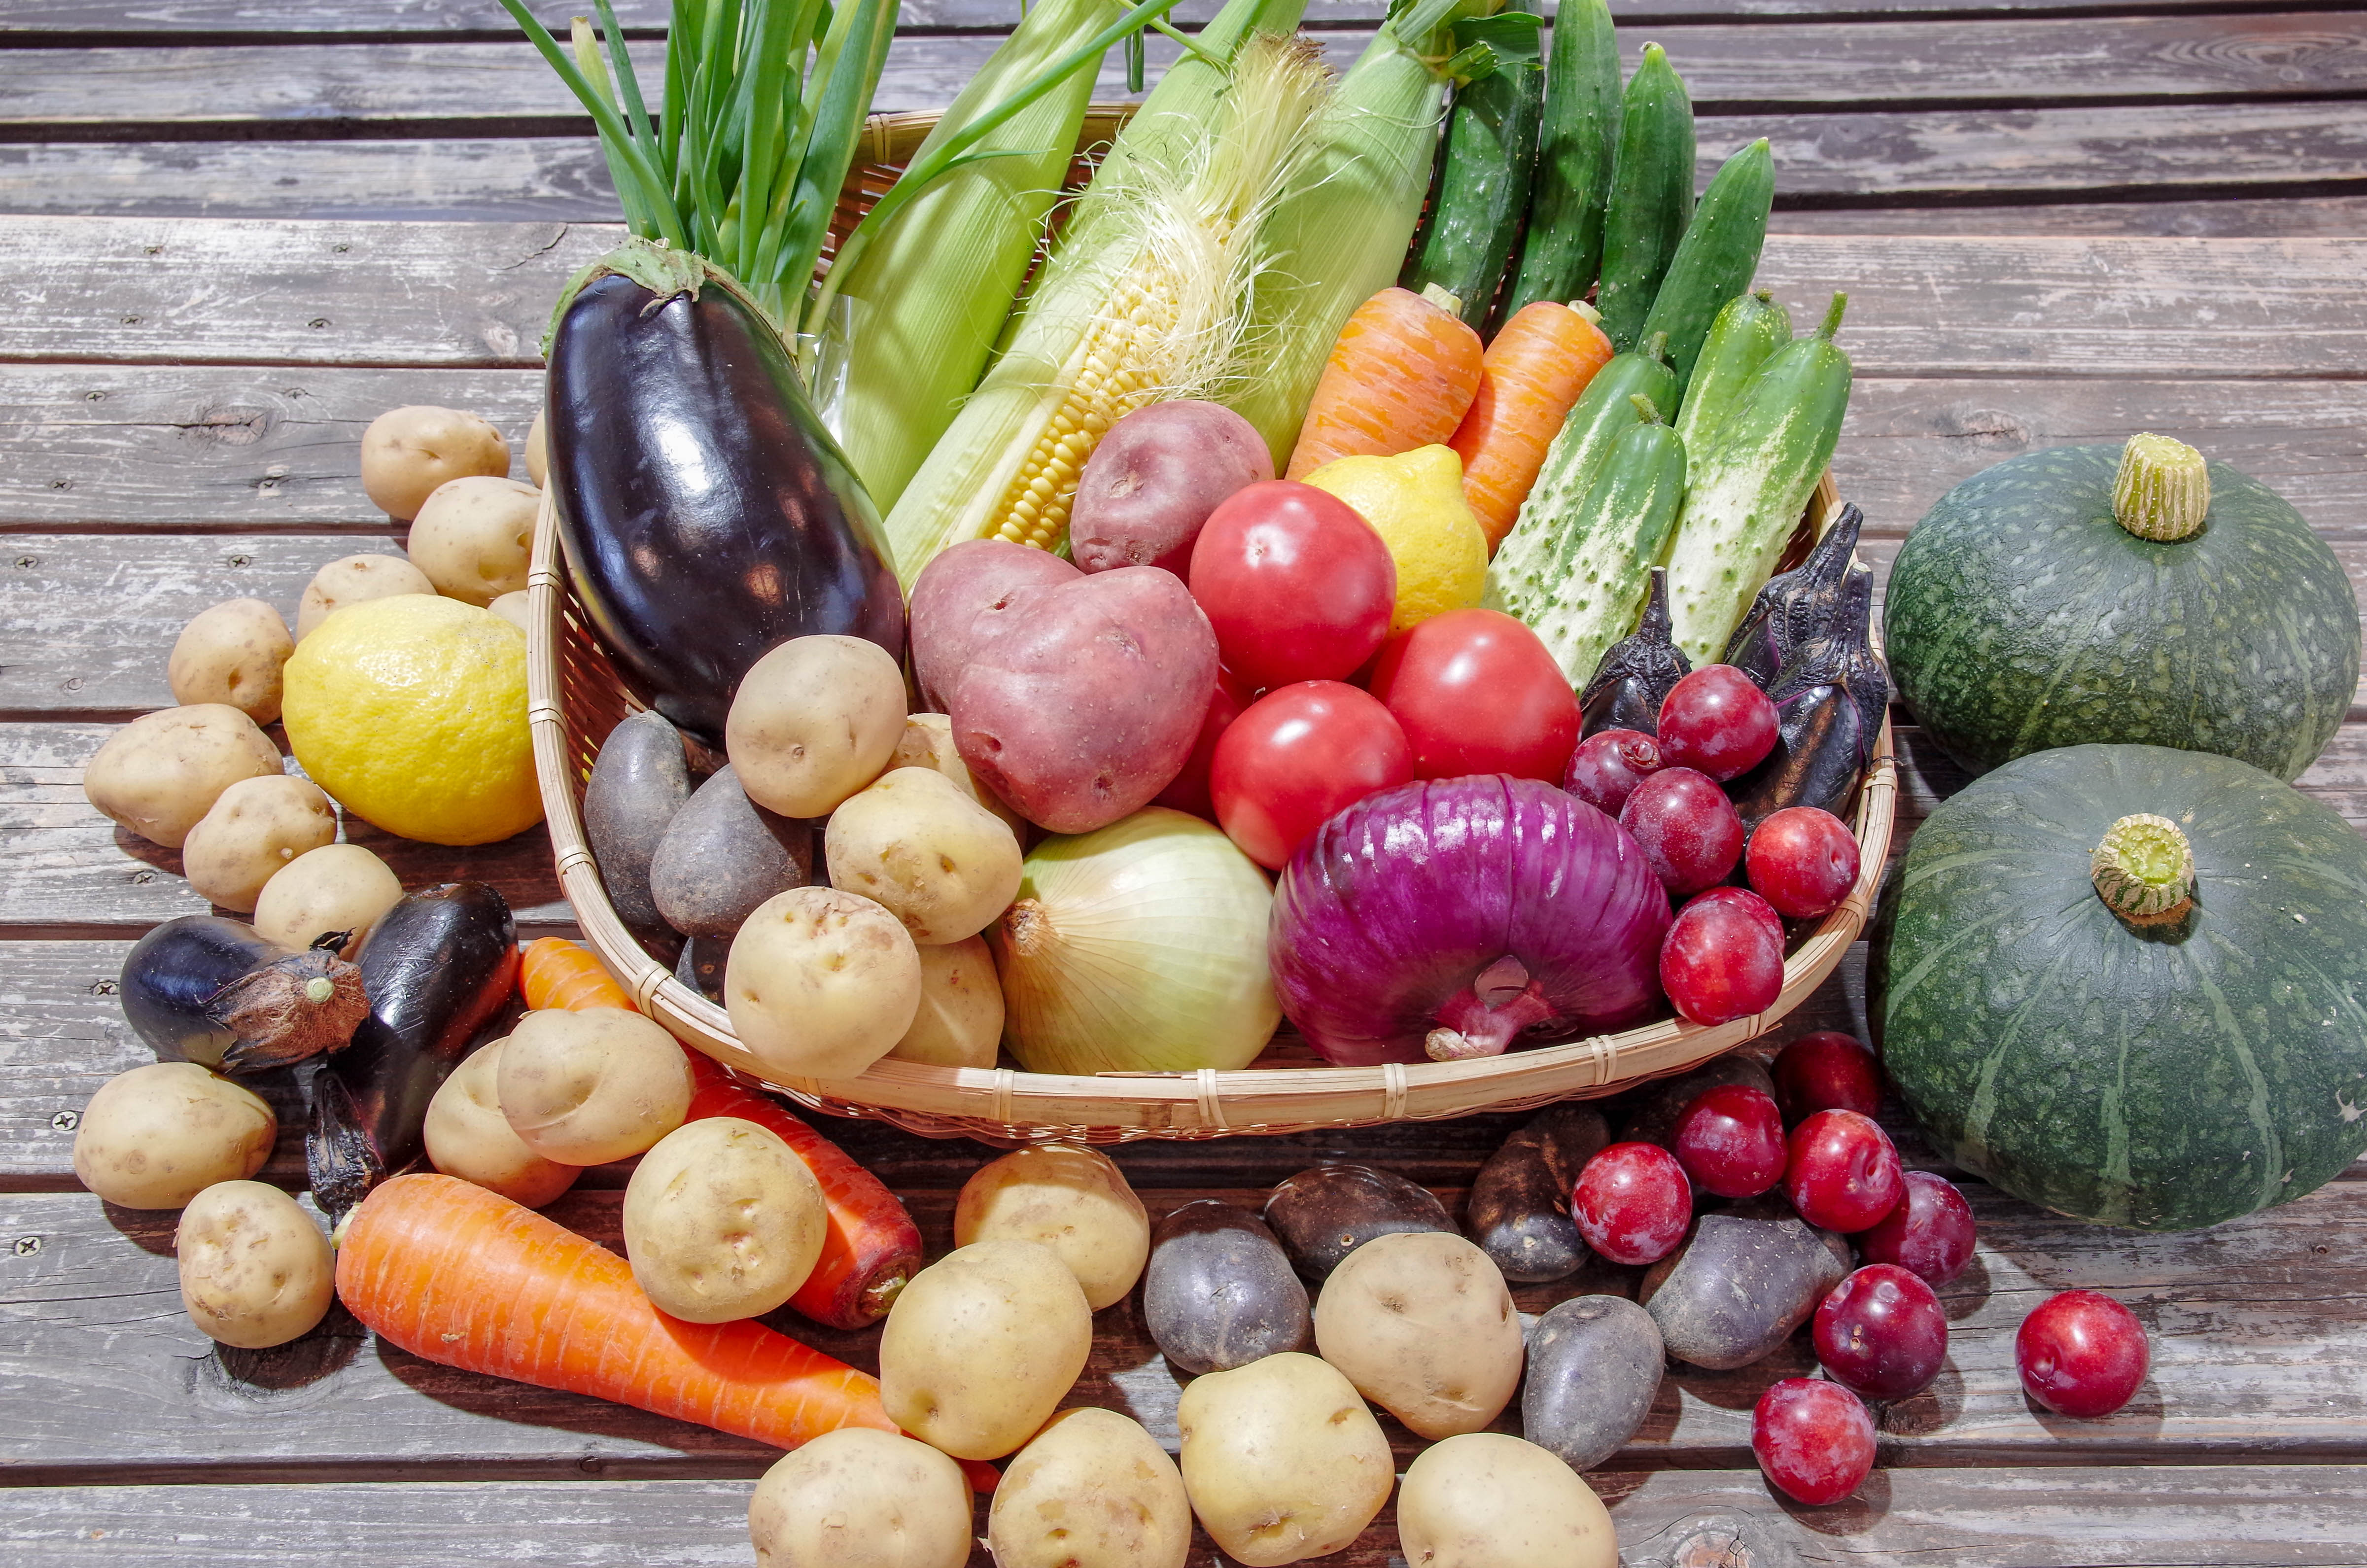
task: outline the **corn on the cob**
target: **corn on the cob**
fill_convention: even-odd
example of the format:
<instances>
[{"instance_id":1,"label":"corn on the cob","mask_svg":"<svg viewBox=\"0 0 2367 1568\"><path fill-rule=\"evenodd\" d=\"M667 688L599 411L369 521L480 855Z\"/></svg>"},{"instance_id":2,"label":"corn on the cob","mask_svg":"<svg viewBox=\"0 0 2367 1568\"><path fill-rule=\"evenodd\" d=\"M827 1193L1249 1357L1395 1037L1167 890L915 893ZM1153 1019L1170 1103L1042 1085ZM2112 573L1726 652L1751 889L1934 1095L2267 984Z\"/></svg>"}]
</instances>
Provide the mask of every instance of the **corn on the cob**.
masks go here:
<instances>
[{"instance_id":1,"label":"corn on the cob","mask_svg":"<svg viewBox=\"0 0 2367 1568\"><path fill-rule=\"evenodd\" d=\"M1005 350L890 511L887 529L899 573L908 584L941 548L966 539L999 536L1054 549L1061 542L1078 473L1103 433L1123 415L1154 399L1214 392L1236 370L1251 285L1263 266L1262 226L1274 197L1295 167L1329 80L1307 42L1259 30L1240 49L1228 84L1196 57L1179 62L1121 139L1086 194L1036 292L1021 307ZM1277 11L1277 0L1237 0L1202 37L1202 48L1227 47L1220 26L1238 38ZM1293 19L1301 0L1278 0Z\"/></svg>"}]
</instances>

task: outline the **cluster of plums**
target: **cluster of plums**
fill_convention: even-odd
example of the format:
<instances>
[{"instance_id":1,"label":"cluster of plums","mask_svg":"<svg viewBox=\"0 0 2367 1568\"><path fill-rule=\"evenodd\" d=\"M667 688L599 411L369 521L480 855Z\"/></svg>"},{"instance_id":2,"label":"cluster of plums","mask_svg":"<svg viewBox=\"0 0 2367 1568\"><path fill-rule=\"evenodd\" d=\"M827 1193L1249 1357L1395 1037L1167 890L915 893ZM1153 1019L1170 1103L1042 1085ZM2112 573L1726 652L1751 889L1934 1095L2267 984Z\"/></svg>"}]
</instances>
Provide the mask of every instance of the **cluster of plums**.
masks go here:
<instances>
[{"instance_id":1,"label":"cluster of plums","mask_svg":"<svg viewBox=\"0 0 2367 1568\"><path fill-rule=\"evenodd\" d=\"M1816 1506L1842 1499L1864 1481L1874 1461L1874 1422L1864 1402L1906 1399L1930 1385L1940 1370L1948 1347L1948 1318L1933 1288L1954 1279L1973 1259L1976 1227L1970 1206L1956 1187L1934 1174L1903 1169L1895 1146L1873 1116L1880 1102L1880 1071L1873 1053L1850 1035L1824 1031L1794 1040L1774 1062L1774 1096L1747 1083L1715 1085L1693 1099L1679 1117L1670 1146L1634 1141L1606 1146L1582 1167L1572 1196L1571 1216L1586 1243L1610 1262L1649 1266L1677 1251L1692 1225L1696 1191L1724 1199L1748 1199L1777 1188L1806 1223L1852 1238L1863 1264L1826 1294L1813 1314L1812 1343L1827 1379L1788 1378L1768 1388L1753 1413L1752 1449L1769 1481L1796 1501ZM2029 1396L2062 1415L2108 1415L2129 1401L2146 1374L2149 1351L2142 1325L2124 1306L2093 1291L2071 1290L2054 1296L2026 1317L2016 1338L2016 1367Z\"/></svg>"}]
</instances>

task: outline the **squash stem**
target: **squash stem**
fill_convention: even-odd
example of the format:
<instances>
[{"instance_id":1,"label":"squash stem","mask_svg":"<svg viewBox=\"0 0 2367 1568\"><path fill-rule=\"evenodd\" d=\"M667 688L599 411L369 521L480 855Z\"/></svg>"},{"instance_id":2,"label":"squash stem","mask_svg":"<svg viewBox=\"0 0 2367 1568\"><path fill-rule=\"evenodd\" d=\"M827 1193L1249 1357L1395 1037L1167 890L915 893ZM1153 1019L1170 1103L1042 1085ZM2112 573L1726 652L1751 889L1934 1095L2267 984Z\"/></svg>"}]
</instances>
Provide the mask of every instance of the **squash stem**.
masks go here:
<instances>
[{"instance_id":1,"label":"squash stem","mask_svg":"<svg viewBox=\"0 0 2367 1568\"><path fill-rule=\"evenodd\" d=\"M2115 520L2131 534L2157 542L2174 542L2191 537L2202 529L2210 506L2210 483L2206 460L2196 449L2171 438L2145 432L2127 438L2113 483L2112 503Z\"/></svg>"},{"instance_id":2,"label":"squash stem","mask_svg":"<svg viewBox=\"0 0 2367 1568\"><path fill-rule=\"evenodd\" d=\"M2193 904L2194 870L2191 845L2181 830L2165 817L2140 812L2116 820L2091 855L2091 881L2101 899L2121 918L2139 926L2174 923L2183 918Z\"/></svg>"}]
</instances>

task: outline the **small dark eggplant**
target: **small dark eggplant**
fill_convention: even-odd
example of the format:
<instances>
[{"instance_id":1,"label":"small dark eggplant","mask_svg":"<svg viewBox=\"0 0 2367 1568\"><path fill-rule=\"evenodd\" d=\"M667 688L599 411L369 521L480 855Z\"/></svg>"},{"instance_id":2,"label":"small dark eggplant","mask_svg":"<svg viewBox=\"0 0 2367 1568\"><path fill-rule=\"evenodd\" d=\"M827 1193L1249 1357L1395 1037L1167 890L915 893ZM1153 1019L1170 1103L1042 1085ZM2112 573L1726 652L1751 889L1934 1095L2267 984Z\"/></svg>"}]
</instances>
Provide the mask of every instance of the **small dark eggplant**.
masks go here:
<instances>
[{"instance_id":1,"label":"small dark eggplant","mask_svg":"<svg viewBox=\"0 0 2367 1568\"><path fill-rule=\"evenodd\" d=\"M357 962L371 1007L348 1046L315 1074L305 1153L315 1203L334 1221L359 1203L377 1184L417 1160L423 1151L425 1116L436 1091L466 1054L472 1040L510 1002L519 963L513 915L499 892L483 882L448 883L408 895L380 918L366 940Z\"/></svg>"},{"instance_id":2,"label":"small dark eggplant","mask_svg":"<svg viewBox=\"0 0 2367 1568\"><path fill-rule=\"evenodd\" d=\"M904 604L870 499L810 404L782 336L725 276L697 256L636 239L591 267L561 299L548 353L549 475L572 581L597 636L627 679L658 711L709 745L719 745L730 701L747 668L775 644L803 635L827 633L867 637L901 660L905 639Z\"/></svg>"},{"instance_id":3,"label":"small dark eggplant","mask_svg":"<svg viewBox=\"0 0 2367 1568\"><path fill-rule=\"evenodd\" d=\"M268 940L245 923L213 915L186 915L155 926L134 946L122 967L119 987L127 1021L162 1061L186 1061L230 1074L266 1071L344 1048L368 1010L360 971L336 955L351 933L326 933L309 949L293 949Z\"/></svg>"},{"instance_id":4,"label":"small dark eggplant","mask_svg":"<svg viewBox=\"0 0 2367 1568\"><path fill-rule=\"evenodd\" d=\"M1184 1204L1163 1218L1154 1230L1143 1286L1143 1316L1151 1336L1170 1360L1188 1374L1233 1369L1266 1356L1305 1348L1312 1330L1308 1293L1275 1236L1258 1217L1214 1199Z\"/></svg>"},{"instance_id":5,"label":"small dark eggplant","mask_svg":"<svg viewBox=\"0 0 2367 1568\"><path fill-rule=\"evenodd\" d=\"M585 788L583 805L584 830L604 888L619 918L638 936L655 936L667 929L651 892L651 861L667 827L692 795L692 784L681 735L661 713L643 711L628 716L612 730L601 746Z\"/></svg>"},{"instance_id":6,"label":"small dark eggplant","mask_svg":"<svg viewBox=\"0 0 2367 1568\"><path fill-rule=\"evenodd\" d=\"M1278 1184L1264 1207L1263 1216L1303 1277L1320 1281L1355 1248L1381 1235L1408 1233L1461 1233L1444 1206L1431 1191L1396 1174L1355 1165L1337 1164L1304 1170Z\"/></svg>"},{"instance_id":7,"label":"small dark eggplant","mask_svg":"<svg viewBox=\"0 0 2367 1568\"><path fill-rule=\"evenodd\" d=\"M1838 604L1862 528L1863 513L1857 506L1846 504L1800 567L1773 577L1762 587L1727 644L1722 662L1740 668L1764 690L1785 665L1820 635Z\"/></svg>"},{"instance_id":8,"label":"small dark eggplant","mask_svg":"<svg viewBox=\"0 0 2367 1568\"><path fill-rule=\"evenodd\" d=\"M1572 1193L1582 1167L1611 1141L1603 1114L1590 1105L1560 1105L1546 1109L1512 1134L1479 1169L1467 1199L1466 1232L1510 1281L1528 1283L1560 1279L1578 1270L1591 1255L1569 1213Z\"/></svg>"},{"instance_id":9,"label":"small dark eggplant","mask_svg":"<svg viewBox=\"0 0 2367 1568\"><path fill-rule=\"evenodd\" d=\"M1582 737L1608 729L1624 728L1656 736L1659 709L1669 691L1692 667L1684 653L1673 644L1665 568L1651 569L1648 597L1636 633L1610 647L1581 694Z\"/></svg>"},{"instance_id":10,"label":"small dark eggplant","mask_svg":"<svg viewBox=\"0 0 2367 1568\"><path fill-rule=\"evenodd\" d=\"M1822 634L1801 650L1767 688L1778 716L1778 741L1766 760L1728 788L1747 828L1777 811L1795 806L1816 806L1847 821L1860 784L1873 760L1890 695L1889 679L1870 641L1873 575L1870 568L1852 568L1842 584L1837 606Z\"/></svg>"}]
</instances>

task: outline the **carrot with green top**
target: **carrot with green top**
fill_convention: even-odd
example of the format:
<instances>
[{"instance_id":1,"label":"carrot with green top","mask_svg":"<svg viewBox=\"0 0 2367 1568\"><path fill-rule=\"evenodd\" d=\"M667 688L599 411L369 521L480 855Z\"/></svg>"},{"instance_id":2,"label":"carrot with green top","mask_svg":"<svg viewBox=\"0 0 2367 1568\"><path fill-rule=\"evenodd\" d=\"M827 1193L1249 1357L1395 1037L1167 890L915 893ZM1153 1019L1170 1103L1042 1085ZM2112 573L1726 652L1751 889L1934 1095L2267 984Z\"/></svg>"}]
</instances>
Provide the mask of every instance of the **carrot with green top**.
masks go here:
<instances>
[{"instance_id":1,"label":"carrot with green top","mask_svg":"<svg viewBox=\"0 0 2367 1568\"><path fill-rule=\"evenodd\" d=\"M1352 314L1332 348L1310 403L1285 476L1293 481L1338 458L1361 455L1393 456L1449 440L1462 421L1479 387L1483 352L1478 334L1453 312L1431 298L1393 286L1372 296Z\"/></svg>"},{"instance_id":2,"label":"carrot with green top","mask_svg":"<svg viewBox=\"0 0 2367 1568\"><path fill-rule=\"evenodd\" d=\"M1590 308L1538 300L1523 307L1508 319L1486 350L1477 395L1449 443L1464 460L1464 495L1487 535L1491 554L1512 528L1543 466L1548 449L1580 396L1614 352Z\"/></svg>"},{"instance_id":3,"label":"carrot with green top","mask_svg":"<svg viewBox=\"0 0 2367 1568\"><path fill-rule=\"evenodd\" d=\"M899 1430L881 1405L878 1380L749 1320L701 1325L665 1316L648 1301L623 1258L538 1213L465 1181L439 1175L408 1175L382 1183L351 1215L342 1231L335 1272L338 1297L359 1321L386 1342L437 1364L607 1400L789 1449L846 1426ZM973 1486L991 1491L996 1477L990 1466L968 1464Z\"/></svg>"},{"instance_id":4,"label":"carrot with green top","mask_svg":"<svg viewBox=\"0 0 2367 1568\"><path fill-rule=\"evenodd\" d=\"M592 953L572 942L557 937L543 937L527 946L522 954L519 987L528 1007L536 1010L609 1007L636 1011L629 996Z\"/></svg>"}]
</instances>

